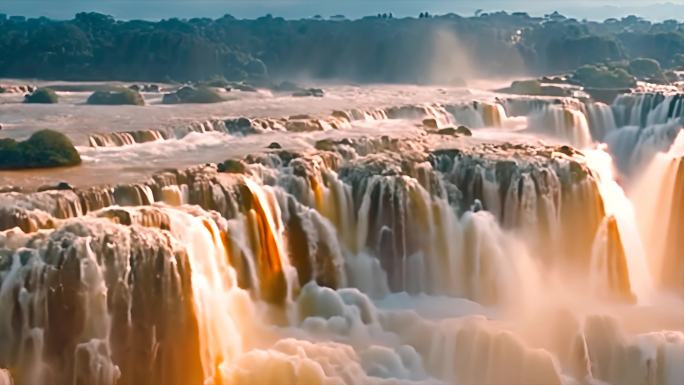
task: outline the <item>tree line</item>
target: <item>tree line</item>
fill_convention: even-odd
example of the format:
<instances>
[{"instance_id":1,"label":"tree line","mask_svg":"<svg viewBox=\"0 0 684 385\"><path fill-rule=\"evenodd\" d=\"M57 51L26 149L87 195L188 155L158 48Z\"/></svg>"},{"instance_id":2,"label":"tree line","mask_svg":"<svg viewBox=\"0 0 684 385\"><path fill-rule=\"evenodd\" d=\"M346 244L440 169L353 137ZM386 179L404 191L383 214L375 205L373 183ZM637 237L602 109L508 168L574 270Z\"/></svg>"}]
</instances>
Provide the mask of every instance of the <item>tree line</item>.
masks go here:
<instances>
[{"instance_id":1,"label":"tree line","mask_svg":"<svg viewBox=\"0 0 684 385\"><path fill-rule=\"evenodd\" d=\"M574 70L588 64L608 65L643 58L653 59L665 68L680 68L684 66L684 25L672 20L655 24L635 16L598 22L570 19L556 13L542 17L532 17L524 13L497 12L468 17L451 14L438 16L425 13L415 18L397 18L388 13L351 21L339 16L329 20L321 18L289 20L268 15L254 20L240 20L228 15L215 19L208 18L122 21L97 13L79 13L71 20L0 18L0 77L12 77L75 80L193 81L223 78L233 81L266 82L302 77L321 79L339 79L363 82L443 82L476 76L555 73Z\"/></svg>"}]
</instances>

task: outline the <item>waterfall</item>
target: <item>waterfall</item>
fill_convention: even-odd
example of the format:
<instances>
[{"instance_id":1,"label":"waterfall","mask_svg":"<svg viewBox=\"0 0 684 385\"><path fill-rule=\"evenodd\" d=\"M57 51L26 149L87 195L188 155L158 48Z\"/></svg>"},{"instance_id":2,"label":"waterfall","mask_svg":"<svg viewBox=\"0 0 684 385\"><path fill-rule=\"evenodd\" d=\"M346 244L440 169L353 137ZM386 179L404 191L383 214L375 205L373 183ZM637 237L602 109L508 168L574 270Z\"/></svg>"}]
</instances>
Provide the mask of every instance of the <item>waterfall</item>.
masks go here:
<instances>
[{"instance_id":1,"label":"waterfall","mask_svg":"<svg viewBox=\"0 0 684 385\"><path fill-rule=\"evenodd\" d=\"M634 126L645 127L660 124L668 123L670 120L684 117L684 102L682 99L682 94L675 94L665 95L661 93L640 93L636 94L626 94L618 96L613 105L619 126Z\"/></svg>"},{"instance_id":2,"label":"waterfall","mask_svg":"<svg viewBox=\"0 0 684 385\"><path fill-rule=\"evenodd\" d=\"M139 183L68 190L0 194L0 368L0 378L35 385L85 383L106 385L143 383L186 384L318 383L423 384L460 383L467 385L511 383L539 384L594 383L624 383L631 377L662 385L676 384L683 378L678 366L684 344L681 331L641 332L646 324L663 331L680 321L681 307L661 308L652 317L634 306L639 318L631 325L626 307L656 303L658 288L674 289L681 266L672 251L679 225L676 220L680 168L673 145L666 171L648 175L670 178L657 183L668 206L651 201L642 207L655 209L651 221L670 211L668 231L660 231L661 255L636 224L634 209L616 180L611 157L602 149L577 151L568 146L481 144L435 150L406 140L362 138L331 141L326 149L299 154L280 150L244 158L241 173L219 172L215 165L165 171ZM546 311L575 308L551 323ZM623 324L637 329L622 333ZM652 221L646 229L663 228ZM636 217L645 224L640 207ZM549 325L535 327L534 319Z\"/></svg>"},{"instance_id":3,"label":"waterfall","mask_svg":"<svg viewBox=\"0 0 684 385\"><path fill-rule=\"evenodd\" d=\"M613 287L617 286L622 295L629 297L633 294L639 299L647 299L652 293L652 286L644 247L641 243L634 208L622 189L614 180L613 164L609 154L602 149L584 151L589 167L597 173L597 183L602 199L606 215L600 231L597 235L595 250L592 256L594 269L602 269L594 277L600 280L608 279Z\"/></svg>"},{"instance_id":4,"label":"waterfall","mask_svg":"<svg viewBox=\"0 0 684 385\"><path fill-rule=\"evenodd\" d=\"M542 108L528 117L528 126L531 130L547 134L567 141L572 145L582 148L590 146L592 142L592 137L586 115L578 110L565 106L553 105Z\"/></svg>"},{"instance_id":5,"label":"waterfall","mask_svg":"<svg viewBox=\"0 0 684 385\"><path fill-rule=\"evenodd\" d=\"M678 240L681 229L680 219L681 215L680 199L682 194L683 178L682 156L684 155L684 136L680 133L677 137L671 149L666 153L660 153L656 155L635 184L632 192L633 200L638 203L638 215L641 225L640 230L645 243L651 255L650 262L650 269L658 285L680 293L684 293L684 288L681 277L684 272L684 264L682 264L679 251L681 247Z\"/></svg>"},{"instance_id":6,"label":"waterfall","mask_svg":"<svg viewBox=\"0 0 684 385\"><path fill-rule=\"evenodd\" d=\"M592 137L596 141L602 142L606 136L617 129L617 125L613 110L611 106L598 102L593 103L587 103L583 105L585 114L587 118Z\"/></svg>"}]
</instances>

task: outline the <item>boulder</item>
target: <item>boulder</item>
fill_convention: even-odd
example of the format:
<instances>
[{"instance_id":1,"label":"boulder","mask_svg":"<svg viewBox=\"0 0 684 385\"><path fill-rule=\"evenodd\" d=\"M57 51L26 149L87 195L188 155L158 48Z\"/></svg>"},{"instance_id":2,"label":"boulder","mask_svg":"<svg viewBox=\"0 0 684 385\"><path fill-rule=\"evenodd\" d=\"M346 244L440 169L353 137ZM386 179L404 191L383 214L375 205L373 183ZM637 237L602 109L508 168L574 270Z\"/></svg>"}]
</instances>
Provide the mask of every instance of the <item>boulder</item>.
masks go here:
<instances>
[{"instance_id":1,"label":"boulder","mask_svg":"<svg viewBox=\"0 0 684 385\"><path fill-rule=\"evenodd\" d=\"M136 105L141 106L145 104L145 102L141 94L134 90L126 88L118 88L111 90L105 90L95 91L87 100L87 104L94 105Z\"/></svg>"},{"instance_id":2,"label":"boulder","mask_svg":"<svg viewBox=\"0 0 684 385\"><path fill-rule=\"evenodd\" d=\"M241 118L227 120L224 122L230 134L236 134L245 135L258 133L255 128L250 119L243 117L239 117Z\"/></svg>"},{"instance_id":3,"label":"boulder","mask_svg":"<svg viewBox=\"0 0 684 385\"><path fill-rule=\"evenodd\" d=\"M433 129L437 129L438 127L438 123L436 119L432 118L427 118L422 121L422 125L426 128Z\"/></svg>"},{"instance_id":4,"label":"boulder","mask_svg":"<svg viewBox=\"0 0 684 385\"><path fill-rule=\"evenodd\" d=\"M267 148L272 149L282 149L282 146L277 142L271 142L267 147Z\"/></svg>"},{"instance_id":5,"label":"boulder","mask_svg":"<svg viewBox=\"0 0 684 385\"><path fill-rule=\"evenodd\" d=\"M244 174L247 170L247 164L241 160L229 159L217 165L218 172L225 173L235 173Z\"/></svg>"},{"instance_id":6,"label":"boulder","mask_svg":"<svg viewBox=\"0 0 684 385\"><path fill-rule=\"evenodd\" d=\"M71 166L80 164L81 160L80 156L71 141L64 135L58 132L50 130L43 130L34 133L30 138L22 142L18 142L12 139L0 139L0 169L44 168L49 167Z\"/></svg>"},{"instance_id":7,"label":"boulder","mask_svg":"<svg viewBox=\"0 0 684 385\"><path fill-rule=\"evenodd\" d=\"M35 104L51 104L58 103L59 98L55 91L49 88L39 88L32 93L25 96L24 103Z\"/></svg>"},{"instance_id":8,"label":"boulder","mask_svg":"<svg viewBox=\"0 0 684 385\"><path fill-rule=\"evenodd\" d=\"M211 88L207 87L192 87L186 86L179 89L174 93L170 94L165 94L162 100L162 104L175 104L184 103L193 104L216 103L224 101L223 97L218 92Z\"/></svg>"},{"instance_id":9,"label":"boulder","mask_svg":"<svg viewBox=\"0 0 684 385\"><path fill-rule=\"evenodd\" d=\"M472 132L468 127L461 125L456 128L456 133L460 135L467 136L472 136Z\"/></svg>"},{"instance_id":10,"label":"boulder","mask_svg":"<svg viewBox=\"0 0 684 385\"><path fill-rule=\"evenodd\" d=\"M447 136L458 136L457 131L457 129L453 127L446 127L448 128L444 128L437 130L437 134Z\"/></svg>"}]
</instances>

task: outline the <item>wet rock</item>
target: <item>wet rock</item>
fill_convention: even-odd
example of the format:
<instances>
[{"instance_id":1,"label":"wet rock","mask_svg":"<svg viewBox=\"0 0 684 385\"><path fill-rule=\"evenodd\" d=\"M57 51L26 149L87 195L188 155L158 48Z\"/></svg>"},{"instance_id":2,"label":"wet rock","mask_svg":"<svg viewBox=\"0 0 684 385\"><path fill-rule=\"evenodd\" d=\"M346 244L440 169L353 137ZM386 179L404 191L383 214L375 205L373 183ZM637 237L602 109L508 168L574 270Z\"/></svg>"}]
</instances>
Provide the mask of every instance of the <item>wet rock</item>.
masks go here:
<instances>
[{"instance_id":1,"label":"wet rock","mask_svg":"<svg viewBox=\"0 0 684 385\"><path fill-rule=\"evenodd\" d=\"M301 119L292 117L291 120L287 121L285 124L287 131L294 132L305 132L322 131L323 127L319 121L315 119Z\"/></svg>"},{"instance_id":2,"label":"wet rock","mask_svg":"<svg viewBox=\"0 0 684 385\"><path fill-rule=\"evenodd\" d=\"M0 189L0 193L23 192L22 191L24 190L22 188L18 186L9 185L7 186L1 186Z\"/></svg>"},{"instance_id":3,"label":"wet rock","mask_svg":"<svg viewBox=\"0 0 684 385\"><path fill-rule=\"evenodd\" d=\"M565 145L561 146L556 149L557 152L562 153L568 156L573 156L576 152L572 147Z\"/></svg>"},{"instance_id":4,"label":"wet rock","mask_svg":"<svg viewBox=\"0 0 684 385\"><path fill-rule=\"evenodd\" d=\"M291 95L294 97L323 97L325 93L322 89L316 88L311 88L307 89L303 89L303 90L296 91Z\"/></svg>"},{"instance_id":5,"label":"wet rock","mask_svg":"<svg viewBox=\"0 0 684 385\"><path fill-rule=\"evenodd\" d=\"M467 127L462 125L456 128L456 133L460 135L467 136L472 136L472 131Z\"/></svg>"},{"instance_id":6,"label":"wet rock","mask_svg":"<svg viewBox=\"0 0 684 385\"><path fill-rule=\"evenodd\" d=\"M278 152L278 155L283 162L285 166L289 165L290 161L291 161L300 157L300 154L291 151L285 150Z\"/></svg>"},{"instance_id":7,"label":"wet rock","mask_svg":"<svg viewBox=\"0 0 684 385\"><path fill-rule=\"evenodd\" d=\"M0 93L31 93L35 91L37 87L30 85L3 85L1 86L0 87Z\"/></svg>"},{"instance_id":8,"label":"wet rock","mask_svg":"<svg viewBox=\"0 0 684 385\"><path fill-rule=\"evenodd\" d=\"M332 112L331 116L335 118L342 119L346 119L344 120L350 121L352 120L350 116L347 112L339 110L336 110Z\"/></svg>"},{"instance_id":9,"label":"wet rock","mask_svg":"<svg viewBox=\"0 0 684 385\"><path fill-rule=\"evenodd\" d=\"M432 118L427 118L422 121L422 125L426 128L433 129L437 129L438 127L438 123L436 119Z\"/></svg>"},{"instance_id":10,"label":"wet rock","mask_svg":"<svg viewBox=\"0 0 684 385\"><path fill-rule=\"evenodd\" d=\"M192 87L186 86L179 89L175 93L163 95L162 103L167 104L176 104L180 103L195 104L201 104L218 103L224 101L224 100L218 92L211 88L207 87ZM169 95L176 95L174 97Z\"/></svg>"},{"instance_id":11,"label":"wet rock","mask_svg":"<svg viewBox=\"0 0 684 385\"><path fill-rule=\"evenodd\" d=\"M320 140L315 143L315 148L321 151L333 151L335 143L330 139L322 139L324 140Z\"/></svg>"},{"instance_id":12,"label":"wet rock","mask_svg":"<svg viewBox=\"0 0 684 385\"><path fill-rule=\"evenodd\" d=\"M271 142L267 147L267 148L272 149L280 149L283 147L277 142Z\"/></svg>"},{"instance_id":13,"label":"wet rock","mask_svg":"<svg viewBox=\"0 0 684 385\"><path fill-rule=\"evenodd\" d=\"M247 167L248 167L246 163L240 160L228 159L222 163L218 164L217 169L219 172L226 173L236 173L243 174L247 171Z\"/></svg>"},{"instance_id":14,"label":"wet rock","mask_svg":"<svg viewBox=\"0 0 684 385\"><path fill-rule=\"evenodd\" d=\"M54 185L47 185L41 186L36 190L39 192L53 190L74 190L73 186L66 182L59 182L58 184Z\"/></svg>"},{"instance_id":15,"label":"wet rock","mask_svg":"<svg viewBox=\"0 0 684 385\"><path fill-rule=\"evenodd\" d=\"M251 120L244 117L225 121L225 124L230 134L236 134L245 135L258 133L257 132Z\"/></svg>"},{"instance_id":16,"label":"wet rock","mask_svg":"<svg viewBox=\"0 0 684 385\"><path fill-rule=\"evenodd\" d=\"M161 89L158 85L154 84L147 84L142 87L142 92L157 93L161 91Z\"/></svg>"}]
</instances>

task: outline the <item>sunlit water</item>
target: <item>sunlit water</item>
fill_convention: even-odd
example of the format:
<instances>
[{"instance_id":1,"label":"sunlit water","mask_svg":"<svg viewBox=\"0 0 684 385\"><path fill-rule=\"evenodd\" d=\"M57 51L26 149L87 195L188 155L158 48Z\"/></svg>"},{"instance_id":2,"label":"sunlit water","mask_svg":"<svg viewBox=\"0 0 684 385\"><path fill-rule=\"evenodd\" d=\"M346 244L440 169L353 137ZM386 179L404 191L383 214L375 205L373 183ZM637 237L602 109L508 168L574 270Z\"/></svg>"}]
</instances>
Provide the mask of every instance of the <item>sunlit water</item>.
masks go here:
<instances>
[{"instance_id":1,"label":"sunlit water","mask_svg":"<svg viewBox=\"0 0 684 385\"><path fill-rule=\"evenodd\" d=\"M684 385L684 267L680 236L684 191L681 139L664 135L648 141L636 137L665 125L676 126L679 118L658 105L644 118L632 111L565 100L505 96L472 89L380 85L326 87L326 97L299 99L267 92L231 94L236 99L215 105L159 106L160 95L148 95L146 107L95 107L82 104L87 94L65 94L58 106L28 106L16 103L20 97L3 95L0 110L3 137L22 138L43 127L65 132L77 145L85 164L76 168L0 173L0 184L32 187L66 180L82 190L0 194L0 306L0 376L0 383L39 384L188 384L605 384ZM120 146L91 147L88 137L93 134L158 129L235 117L278 119L303 114L320 129L297 132L271 129L247 136L215 129ZM213 166L152 176L161 170L201 165L250 155L256 159L243 174L218 174ZM438 134L438 128L470 127L473 137ZM272 141L300 155L293 159L268 146ZM620 138L620 146L599 144L605 138ZM644 128L620 127L645 120ZM634 150L645 155L625 161Z\"/></svg>"}]
</instances>

